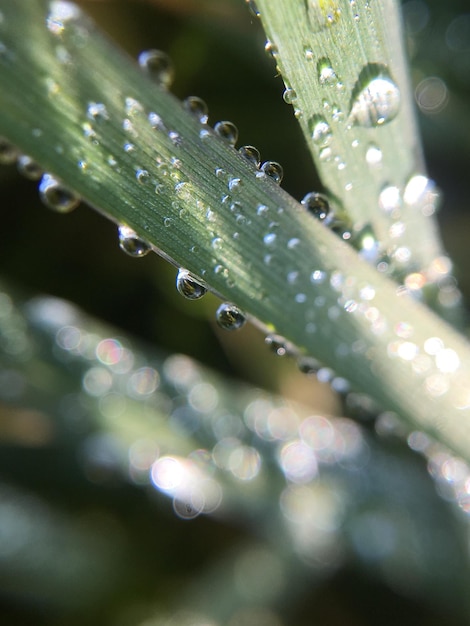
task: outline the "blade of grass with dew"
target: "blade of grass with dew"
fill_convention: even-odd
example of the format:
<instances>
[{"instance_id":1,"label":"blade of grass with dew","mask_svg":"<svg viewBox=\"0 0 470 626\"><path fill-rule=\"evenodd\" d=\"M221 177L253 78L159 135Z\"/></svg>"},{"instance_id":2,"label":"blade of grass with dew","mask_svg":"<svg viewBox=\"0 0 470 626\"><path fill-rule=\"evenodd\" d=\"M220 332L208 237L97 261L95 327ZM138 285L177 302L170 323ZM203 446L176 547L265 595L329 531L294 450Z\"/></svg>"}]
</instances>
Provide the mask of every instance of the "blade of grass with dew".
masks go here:
<instances>
[{"instance_id":1,"label":"blade of grass with dew","mask_svg":"<svg viewBox=\"0 0 470 626\"><path fill-rule=\"evenodd\" d=\"M465 340L419 304L405 296L397 297L396 285L383 278L350 247L309 215L307 211L205 124L188 113L180 102L137 70L137 66L107 41L75 4L57 1L30 4L8 3L3 8L2 36L3 46L0 61L0 132L114 221L126 224L176 265L189 269L222 297L237 304L265 328L282 335L305 352L316 357L388 408L394 411L468 458L470 447L470 350Z\"/></svg>"}]
</instances>

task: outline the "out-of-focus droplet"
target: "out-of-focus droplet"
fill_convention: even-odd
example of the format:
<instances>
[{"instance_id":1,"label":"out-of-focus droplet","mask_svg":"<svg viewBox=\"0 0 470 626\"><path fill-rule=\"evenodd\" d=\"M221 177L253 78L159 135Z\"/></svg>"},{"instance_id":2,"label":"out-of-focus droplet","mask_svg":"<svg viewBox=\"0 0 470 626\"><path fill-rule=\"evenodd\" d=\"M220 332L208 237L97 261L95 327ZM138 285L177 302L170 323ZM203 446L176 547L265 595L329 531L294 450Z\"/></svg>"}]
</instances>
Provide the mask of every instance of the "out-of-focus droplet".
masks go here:
<instances>
[{"instance_id":1,"label":"out-of-focus droplet","mask_svg":"<svg viewBox=\"0 0 470 626\"><path fill-rule=\"evenodd\" d=\"M382 152L380 148L374 144L370 144L367 149L365 157L368 165L372 167L375 167L380 165L382 161L382 156L383 158Z\"/></svg>"},{"instance_id":2,"label":"out-of-focus droplet","mask_svg":"<svg viewBox=\"0 0 470 626\"><path fill-rule=\"evenodd\" d=\"M265 341L266 345L278 356L282 356L286 355L288 351L287 348L286 341L283 337L279 335L272 334L265 337Z\"/></svg>"},{"instance_id":3,"label":"out-of-focus droplet","mask_svg":"<svg viewBox=\"0 0 470 626\"><path fill-rule=\"evenodd\" d=\"M233 146L236 144L238 137L238 130L236 126L232 122L228 121L218 121L214 127L214 131L231 145Z\"/></svg>"},{"instance_id":4,"label":"out-of-focus droplet","mask_svg":"<svg viewBox=\"0 0 470 626\"><path fill-rule=\"evenodd\" d=\"M316 218L322 221L326 219L330 212L330 208L328 200L325 195L316 192L312 192L305 195L301 202L301 203L308 211L311 214Z\"/></svg>"},{"instance_id":5,"label":"out-of-focus droplet","mask_svg":"<svg viewBox=\"0 0 470 626\"><path fill-rule=\"evenodd\" d=\"M260 12L256 4L255 0L245 0L248 7L252 15L253 15L258 18L260 17Z\"/></svg>"},{"instance_id":6,"label":"out-of-focus droplet","mask_svg":"<svg viewBox=\"0 0 470 626\"><path fill-rule=\"evenodd\" d=\"M139 66L152 78L152 80L162 87L168 89L172 84L174 76L174 72L171 61L167 54L159 50L151 49L140 53L138 59Z\"/></svg>"},{"instance_id":7,"label":"out-of-focus droplet","mask_svg":"<svg viewBox=\"0 0 470 626\"><path fill-rule=\"evenodd\" d=\"M0 165L9 165L14 163L18 157L18 151L16 147L4 137L0 137Z\"/></svg>"},{"instance_id":8,"label":"out-of-focus droplet","mask_svg":"<svg viewBox=\"0 0 470 626\"><path fill-rule=\"evenodd\" d=\"M19 172L26 178L30 180L39 180L43 174L42 168L30 157L26 155L19 155L17 162L17 167Z\"/></svg>"},{"instance_id":9,"label":"out-of-focus droplet","mask_svg":"<svg viewBox=\"0 0 470 626\"><path fill-rule=\"evenodd\" d=\"M334 70L330 61L327 57L324 57L319 60L317 64L317 68L318 78L321 85L327 85L329 86L337 84L338 80L337 76Z\"/></svg>"},{"instance_id":10,"label":"out-of-focus droplet","mask_svg":"<svg viewBox=\"0 0 470 626\"><path fill-rule=\"evenodd\" d=\"M151 249L150 245L146 241L139 237L135 231L129 227L121 224L118 229L119 245L122 250L131 257L138 258L142 257L149 253Z\"/></svg>"},{"instance_id":11,"label":"out-of-focus droplet","mask_svg":"<svg viewBox=\"0 0 470 626\"><path fill-rule=\"evenodd\" d=\"M236 330L241 328L246 322L245 314L235 305L230 303L222 303L216 311L216 321L220 327L226 330Z\"/></svg>"},{"instance_id":12,"label":"out-of-focus droplet","mask_svg":"<svg viewBox=\"0 0 470 626\"><path fill-rule=\"evenodd\" d=\"M80 202L80 197L74 192L68 189L52 175L46 173L42 177L39 184L39 195L42 202L49 208L61 213L68 213L77 207Z\"/></svg>"},{"instance_id":13,"label":"out-of-focus droplet","mask_svg":"<svg viewBox=\"0 0 470 626\"><path fill-rule=\"evenodd\" d=\"M201 98L194 96L188 96L184 101L184 106L187 111L196 117L201 124L207 124L208 120L208 108L206 103Z\"/></svg>"},{"instance_id":14,"label":"out-of-focus droplet","mask_svg":"<svg viewBox=\"0 0 470 626\"><path fill-rule=\"evenodd\" d=\"M196 300L201 298L207 293L207 288L193 275L188 270L181 268L178 272L176 280L176 286L179 293L189 300Z\"/></svg>"},{"instance_id":15,"label":"out-of-focus droplet","mask_svg":"<svg viewBox=\"0 0 470 626\"><path fill-rule=\"evenodd\" d=\"M278 184L280 184L282 180L283 176L283 170L282 166L278 163L273 161L265 161L261 166L261 171L272 179Z\"/></svg>"},{"instance_id":16,"label":"out-of-focus droplet","mask_svg":"<svg viewBox=\"0 0 470 626\"><path fill-rule=\"evenodd\" d=\"M380 126L393 120L399 112L401 100L400 91L397 85L382 66L374 64L370 64L362 70L353 92L349 117L350 123L365 127L375 127Z\"/></svg>"}]
</instances>

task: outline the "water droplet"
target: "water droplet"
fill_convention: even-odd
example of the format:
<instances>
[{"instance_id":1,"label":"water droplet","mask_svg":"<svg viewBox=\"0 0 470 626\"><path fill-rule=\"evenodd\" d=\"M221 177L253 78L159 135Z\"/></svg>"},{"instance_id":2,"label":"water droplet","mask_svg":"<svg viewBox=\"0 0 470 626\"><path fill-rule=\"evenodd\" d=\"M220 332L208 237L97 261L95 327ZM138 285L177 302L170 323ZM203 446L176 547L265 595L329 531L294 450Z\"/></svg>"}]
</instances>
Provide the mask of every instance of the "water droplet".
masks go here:
<instances>
[{"instance_id":1,"label":"water droplet","mask_svg":"<svg viewBox=\"0 0 470 626\"><path fill-rule=\"evenodd\" d=\"M260 16L260 12L254 0L246 0L246 4L247 4L250 11L252 15L259 18Z\"/></svg>"},{"instance_id":2,"label":"water droplet","mask_svg":"<svg viewBox=\"0 0 470 626\"><path fill-rule=\"evenodd\" d=\"M80 202L80 197L74 192L63 186L64 185L51 175L46 173L42 177L39 184L39 193L41 201L49 208L61 213L68 213L77 207Z\"/></svg>"},{"instance_id":3,"label":"water droplet","mask_svg":"<svg viewBox=\"0 0 470 626\"><path fill-rule=\"evenodd\" d=\"M265 44L265 52L271 56L274 57L277 55L278 51L277 47L268 39Z\"/></svg>"},{"instance_id":4,"label":"water droplet","mask_svg":"<svg viewBox=\"0 0 470 626\"><path fill-rule=\"evenodd\" d=\"M369 128L382 125L394 119L398 113L400 106L400 92L396 84L387 73L386 68L377 64L370 64L362 70L353 92L349 118L352 123Z\"/></svg>"},{"instance_id":5,"label":"water droplet","mask_svg":"<svg viewBox=\"0 0 470 626\"><path fill-rule=\"evenodd\" d=\"M300 371L301 372L308 375L315 374L318 372L322 365L316 360L312 358L308 357L302 357L297 361L297 365Z\"/></svg>"},{"instance_id":6,"label":"water droplet","mask_svg":"<svg viewBox=\"0 0 470 626\"><path fill-rule=\"evenodd\" d=\"M18 151L16 147L4 137L0 137L0 165L7 165L15 163L15 162L18 157Z\"/></svg>"},{"instance_id":7,"label":"water droplet","mask_svg":"<svg viewBox=\"0 0 470 626\"><path fill-rule=\"evenodd\" d=\"M150 245L144 240L140 238L134 230L124 225L118 226L119 245L122 251L123 251L130 256L136 258L142 257L149 253L151 249Z\"/></svg>"},{"instance_id":8,"label":"water droplet","mask_svg":"<svg viewBox=\"0 0 470 626\"><path fill-rule=\"evenodd\" d=\"M207 124L208 120L208 108L205 102L201 98L194 96L188 96L184 101L184 106L187 111L196 117L201 124Z\"/></svg>"},{"instance_id":9,"label":"water droplet","mask_svg":"<svg viewBox=\"0 0 470 626\"><path fill-rule=\"evenodd\" d=\"M157 130L166 131L166 129L162 119L161 118L158 114L154 112L150 112L148 115L148 120L151 126L154 130Z\"/></svg>"},{"instance_id":10,"label":"water droplet","mask_svg":"<svg viewBox=\"0 0 470 626\"><path fill-rule=\"evenodd\" d=\"M273 161L265 161L261 166L261 171L272 179L278 184L280 184L282 180L283 176L283 170L282 166L278 163Z\"/></svg>"},{"instance_id":11,"label":"water droplet","mask_svg":"<svg viewBox=\"0 0 470 626\"><path fill-rule=\"evenodd\" d=\"M326 219L330 212L330 208L328 200L325 195L316 192L312 192L305 195L301 202L312 215L318 219L322 221Z\"/></svg>"},{"instance_id":12,"label":"water droplet","mask_svg":"<svg viewBox=\"0 0 470 626\"><path fill-rule=\"evenodd\" d=\"M246 318L244 314L236 305L229 303L223 303L218 307L216 314L216 321L220 327L226 330L236 330L242 327L246 323Z\"/></svg>"},{"instance_id":13,"label":"water droplet","mask_svg":"<svg viewBox=\"0 0 470 626\"><path fill-rule=\"evenodd\" d=\"M269 211L269 207L263 204L258 204L257 207L257 215L260 216L266 216Z\"/></svg>"},{"instance_id":14,"label":"water droplet","mask_svg":"<svg viewBox=\"0 0 470 626\"><path fill-rule=\"evenodd\" d=\"M405 187L403 199L408 206L417 208L421 211L423 215L428 216L432 215L437 210L440 197L439 191L435 185L434 181L423 175L415 175L410 178Z\"/></svg>"},{"instance_id":15,"label":"water droplet","mask_svg":"<svg viewBox=\"0 0 470 626\"><path fill-rule=\"evenodd\" d=\"M281 356L286 355L288 351L285 338L279 335L272 334L265 337L265 343L276 355Z\"/></svg>"},{"instance_id":16,"label":"water droplet","mask_svg":"<svg viewBox=\"0 0 470 626\"><path fill-rule=\"evenodd\" d=\"M232 122L228 121L218 121L214 127L214 131L231 145L233 146L236 144L238 137L238 130L236 126Z\"/></svg>"},{"instance_id":17,"label":"water droplet","mask_svg":"<svg viewBox=\"0 0 470 626\"><path fill-rule=\"evenodd\" d=\"M109 115L107 111L106 107L103 103L89 102L87 109L87 118L93 121L98 120L96 121L103 120L109 120Z\"/></svg>"},{"instance_id":18,"label":"water droplet","mask_svg":"<svg viewBox=\"0 0 470 626\"><path fill-rule=\"evenodd\" d=\"M265 245L270 246L274 244L276 240L276 234L274 233L268 233L268 234L264 236L263 241Z\"/></svg>"},{"instance_id":19,"label":"water droplet","mask_svg":"<svg viewBox=\"0 0 470 626\"><path fill-rule=\"evenodd\" d=\"M327 121L322 116L316 115L310 119L309 124L309 129L313 142L318 146L322 148L328 146L331 142L332 138L332 134L331 129Z\"/></svg>"},{"instance_id":20,"label":"water droplet","mask_svg":"<svg viewBox=\"0 0 470 626\"><path fill-rule=\"evenodd\" d=\"M138 182L143 183L147 182L149 179L149 173L147 170L143 169L140 169L136 170L136 178Z\"/></svg>"},{"instance_id":21,"label":"water droplet","mask_svg":"<svg viewBox=\"0 0 470 626\"><path fill-rule=\"evenodd\" d=\"M49 3L50 12L49 13L46 22L48 30L54 35L61 36L63 33L67 22L75 20L79 18L81 14L81 10L75 3L64 0L55 0Z\"/></svg>"},{"instance_id":22,"label":"water droplet","mask_svg":"<svg viewBox=\"0 0 470 626\"><path fill-rule=\"evenodd\" d=\"M152 49L139 53L138 62L140 66L157 84L166 89L170 87L174 77L174 73L171 61L167 54L159 50Z\"/></svg>"},{"instance_id":23,"label":"water droplet","mask_svg":"<svg viewBox=\"0 0 470 626\"><path fill-rule=\"evenodd\" d=\"M241 146L238 151L245 158L251 162L258 168L260 164L260 154L258 150L253 146Z\"/></svg>"},{"instance_id":24,"label":"water droplet","mask_svg":"<svg viewBox=\"0 0 470 626\"><path fill-rule=\"evenodd\" d=\"M334 85L339 81L329 59L327 57L323 57L318 61L317 65L317 69L318 77L320 84L325 85Z\"/></svg>"},{"instance_id":25,"label":"water droplet","mask_svg":"<svg viewBox=\"0 0 470 626\"><path fill-rule=\"evenodd\" d=\"M284 90L283 95L283 100L288 104L293 104L293 102L297 99L297 95L294 89L288 87Z\"/></svg>"},{"instance_id":26,"label":"water droplet","mask_svg":"<svg viewBox=\"0 0 470 626\"><path fill-rule=\"evenodd\" d=\"M181 268L178 272L176 280L176 286L179 293L189 300L196 300L201 298L207 293L207 288L193 275L188 270Z\"/></svg>"},{"instance_id":27,"label":"water droplet","mask_svg":"<svg viewBox=\"0 0 470 626\"><path fill-rule=\"evenodd\" d=\"M19 155L17 162L17 167L19 172L25 177L31 180L39 180L43 174L42 168L30 157L26 155Z\"/></svg>"},{"instance_id":28,"label":"water droplet","mask_svg":"<svg viewBox=\"0 0 470 626\"><path fill-rule=\"evenodd\" d=\"M379 206L385 213L397 216L397 213L400 208L401 204L400 191L398 187L391 185L386 185L382 190L379 195Z\"/></svg>"},{"instance_id":29,"label":"water droplet","mask_svg":"<svg viewBox=\"0 0 470 626\"><path fill-rule=\"evenodd\" d=\"M380 165L383 156L380 148L374 144L371 144L367 149L365 157L367 164L372 167Z\"/></svg>"},{"instance_id":30,"label":"water droplet","mask_svg":"<svg viewBox=\"0 0 470 626\"><path fill-rule=\"evenodd\" d=\"M315 55L314 54L313 50L309 47L306 47L304 50L304 54L305 58L307 61L311 61L313 60Z\"/></svg>"},{"instance_id":31,"label":"water droplet","mask_svg":"<svg viewBox=\"0 0 470 626\"><path fill-rule=\"evenodd\" d=\"M239 178L230 178L228 182L228 189L233 193L234 193L240 190L242 186L242 180Z\"/></svg>"}]
</instances>

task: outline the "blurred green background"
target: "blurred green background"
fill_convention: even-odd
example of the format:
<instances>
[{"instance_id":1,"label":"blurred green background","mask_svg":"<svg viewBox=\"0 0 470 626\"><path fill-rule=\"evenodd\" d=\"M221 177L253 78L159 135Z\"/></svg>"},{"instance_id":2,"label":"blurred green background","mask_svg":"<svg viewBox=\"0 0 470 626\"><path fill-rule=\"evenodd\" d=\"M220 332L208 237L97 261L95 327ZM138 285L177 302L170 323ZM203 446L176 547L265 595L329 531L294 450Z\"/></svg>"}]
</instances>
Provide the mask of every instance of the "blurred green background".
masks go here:
<instances>
[{"instance_id":1,"label":"blurred green background","mask_svg":"<svg viewBox=\"0 0 470 626\"><path fill-rule=\"evenodd\" d=\"M38 397L47 413L55 393L63 398L51 412L59 417L53 424L36 414L19 414L16 400L4 398L0 420L0 566L0 622L9 625L86 624L148 625L213 623L171 616L176 598L224 555L262 534L254 522L203 517L190 521L178 520L168 503L111 471L91 476L79 461L85 434L68 427L61 384L73 388L73 371L67 371L66 381L56 382L60 365L44 347L42 366L48 360L53 383ZM45 293L69 300L91 315L135 337L144 351L157 346L168 353L183 352L226 375L281 393L328 413L341 412L341 402L323 386L297 373L294 362L272 357L258 332L248 327L235 336L220 331L213 322L216 300L210 296L199 302L186 302L174 289L175 269L153 255L140 260L130 259L119 250L115 227L85 205L66 217L50 212L40 204L35 184L23 179L12 166L0 168L4 212L0 232L0 267L15 294ZM239 143L256 145L264 159L279 161L284 169L283 187L297 198L321 188L291 110L282 100L282 83L264 49L265 40L259 24L241 0L92 0L80 3L115 41L133 57L146 48L160 48L171 56L175 69L174 93L181 98L195 94L208 102L211 125L224 118L233 121L239 129ZM408 489L427 516L413 518L416 526L429 524L440 539L430 544L443 553L433 564L448 574L448 587L441 582L442 602L424 574L426 594L404 592L367 563L348 562L319 586L317 580L302 578L303 592L289 608L235 616L228 626L300 626L312 624L350 625L467 624L470 615L460 583L468 581L467 526L443 500L437 500L423 461L406 449L404 442L383 442L392 476L406 467L414 478L399 477L400 489ZM406 34L428 169L444 194L439 218L445 245L455 263L456 273L466 301L470 299L470 280L467 269L469 221L467 183L470 154L470 16L468 2L410 0L404 4ZM393 478L381 476L377 493L368 494L367 507L374 501L380 509L394 491ZM3 369L27 367L10 355L3 360ZM47 334L35 329L34 342L47 344ZM23 552L13 549L19 536L28 537ZM212 582L204 582L209 599ZM166 610L169 616L150 618ZM338 468L342 477L350 469Z\"/></svg>"}]
</instances>

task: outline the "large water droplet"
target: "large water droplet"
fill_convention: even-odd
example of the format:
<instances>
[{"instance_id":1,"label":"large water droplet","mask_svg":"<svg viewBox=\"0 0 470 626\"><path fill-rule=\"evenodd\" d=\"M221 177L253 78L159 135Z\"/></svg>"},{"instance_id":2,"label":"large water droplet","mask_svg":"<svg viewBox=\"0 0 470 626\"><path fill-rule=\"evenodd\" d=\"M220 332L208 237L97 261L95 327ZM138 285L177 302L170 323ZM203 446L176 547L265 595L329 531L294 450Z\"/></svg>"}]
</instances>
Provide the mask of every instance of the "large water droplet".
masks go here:
<instances>
[{"instance_id":1,"label":"large water droplet","mask_svg":"<svg viewBox=\"0 0 470 626\"><path fill-rule=\"evenodd\" d=\"M68 213L77 207L80 202L80 197L74 192L63 186L64 185L51 175L47 173L43 175L39 184L39 193L41 201L49 208L61 213Z\"/></svg>"},{"instance_id":2,"label":"large water droplet","mask_svg":"<svg viewBox=\"0 0 470 626\"><path fill-rule=\"evenodd\" d=\"M352 95L349 119L351 123L366 127L373 127L382 125L394 119L398 113L400 106L400 92L398 87L388 74L385 67L377 64L368 64L361 72Z\"/></svg>"},{"instance_id":3,"label":"large water droplet","mask_svg":"<svg viewBox=\"0 0 470 626\"><path fill-rule=\"evenodd\" d=\"M171 61L167 54L159 50L152 49L139 53L138 62L141 68L159 85L164 88L169 88L173 82L174 72Z\"/></svg>"},{"instance_id":4,"label":"large water droplet","mask_svg":"<svg viewBox=\"0 0 470 626\"><path fill-rule=\"evenodd\" d=\"M122 224L118 229L119 245L122 250L131 257L138 258L142 257L149 253L151 249L150 245L145 240L141 239L133 229Z\"/></svg>"},{"instance_id":5,"label":"large water droplet","mask_svg":"<svg viewBox=\"0 0 470 626\"><path fill-rule=\"evenodd\" d=\"M208 109L207 105L201 98L194 96L188 96L184 101L184 105L185 109L197 118L199 122L203 124L207 124L208 118Z\"/></svg>"},{"instance_id":6,"label":"large water droplet","mask_svg":"<svg viewBox=\"0 0 470 626\"><path fill-rule=\"evenodd\" d=\"M258 168L260 164L260 154L258 150L253 146L243 146L239 148L239 153L245 158L254 164Z\"/></svg>"},{"instance_id":7,"label":"large water droplet","mask_svg":"<svg viewBox=\"0 0 470 626\"><path fill-rule=\"evenodd\" d=\"M216 321L220 327L226 330L236 330L242 327L246 323L246 318L244 314L236 305L229 303L222 303L216 311Z\"/></svg>"},{"instance_id":8,"label":"large water droplet","mask_svg":"<svg viewBox=\"0 0 470 626\"><path fill-rule=\"evenodd\" d=\"M313 142L318 146L322 148L328 146L331 142L332 138L332 134L331 129L327 121L322 116L316 115L309 120L309 129Z\"/></svg>"},{"instance_id":9,"label":"large water droplet","mask_svg":"<svg viewBox=\"0 0 470 626\"><path fill-rule=\"evenodd\" d=\"M205 295L208 289L193 275L188 270L181 268L178 272L176 280L176 286L180 294L186 298L191 300L195 300L199 299Z\"/></svg>"},{"instance_id":10,"label":"large water droplet","mask_svg":"<svg viewBox=\"0 0 470 626\"><path fill-rule=\"evenodd\" d=\"M214 129L217 134L233 146L236 144L238 137L238 130L236 126L232 122L228 121L220 121L215 124Z\"/></svg>"},{"instance_id":11,"label":"large water droplet","mask_svg":"<svg viewBox=\"0 0 470 626\"><path fill-rule=\"evenodd\" d=\"M316 192L312 192L305 195L301 202L312 215L318 219L322 221L326 219L330 212L330 208L328 200L325 195Z\"/></svg>"},{"instance_id":12,"label":"large water droplet","mask_svg":"<svg viewBox=\"0 0 470 626\"><path fill-rule=\"evenodd\" d=\"M278 184L280 184L282 180L283 176L283 170L282 166L278 163L273 161L265 161L261 166L261 171L272 179Z\"/></svg>"},{"instance_id":13,"label":"large water droplet","mask_svg":"<svg viewBox=\"0 0 470 626\"><path fill-rule=\"evenodd\" d=\"M17 162L17 167L19 172L26 178L30 180L39 180L43 174L42 168L30 157L26 155L19 155Z\"/></svg>"}]
</instances>

